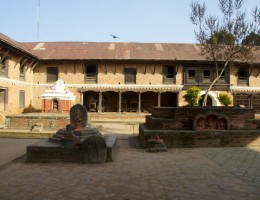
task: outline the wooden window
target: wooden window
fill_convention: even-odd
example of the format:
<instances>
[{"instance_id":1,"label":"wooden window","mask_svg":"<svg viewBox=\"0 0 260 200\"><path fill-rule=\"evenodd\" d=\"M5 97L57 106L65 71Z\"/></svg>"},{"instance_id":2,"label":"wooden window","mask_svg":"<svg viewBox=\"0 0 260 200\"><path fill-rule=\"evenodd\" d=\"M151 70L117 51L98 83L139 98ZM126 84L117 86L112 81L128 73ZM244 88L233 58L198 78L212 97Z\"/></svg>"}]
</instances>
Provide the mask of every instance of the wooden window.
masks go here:
<instances>
[{"instance_id":1,"label":"wooden window","mask_svg":"<svg viewBox=\"0 0 260 200\"><path fill-rule=\"evenodd\" d=\"M49 83L56 82L58 79L58 68L56 67L47 67L47 82Z\"/></svg>"},{"instance_id":2,"label":"wooden window","mask_svg":"<svg viewBox=\"0 0 260 200\"><path fill-rule=\"evenodd\" d=\"M238 71L238 85L245 85L247 86L249 82L248 78L249 80L248 73L248 69L246 68L239 68Z\"/></svg>"},{"instance_id":3,"label":"wooden window","mask_svg":"<svg viewBox=\"0 0 260 200\"><path fill-rule=\"evenodd\" d=\"M7 77L7 59L2 57L0 57L0 76L5 77Z\"/></svg>"},{"instance_id":4,"label":"wooden window","mask_svg":"<svg viewBox=\"0 0 260 200\"><path fill-rule=\"evenodd\" d=\"M6 109L6 89L0 89L0 111L5 111Z\"/></svg>"},{"instance_id":5,"label":"wooden window","mask_svg":"<svg viewBox=\"0 0 260 200\"><path fill-rule=\"evenodd\" d=\"M226 70L224 70L221 76L217 82L217 83L222 84L228 84L229 80L228 74ZM218 71L218 74L220 74L221 70L220 68Z\"/></svg>"},{"instance_id":6,"label":"wooden window","mask_svg":"<svg viewBox=\"0 0 260 200\"><path fill-rule=\"evenodd\" d=\"M97 73L98 75L97 65L90 64L86 64L88 65L85 65L85 82L88 83L97 83Z\"/></svg>"},{"instance_id":7,"label":"wooden window","mask_svg":"<svg viewBox=\"0 0 260 200\"><path fill-rule=\"evenodd\" d=\"M212 74L210 69L202 69L202 82L206 82L207 83L211 82L211 78Z\"/></svg>"},{"instance_id":8,"label":"wooden window","mask_svg":"<svg viewBox=\"0 0 260 200\"><path fill-rule=\"evenodd\" d=\"M221 80L225 81L226 79L226 71L223 71L223 73L221 75L219 80ZM218 69L218 74L220 74L221 72L221 68L219 71Z\"/></svg>"},{"instance_id":9,"label":"wooden window","mask_svg":"<svg viewBox=\"0 0 260 200\"><path fill-rule=\"evenodd\" d=\"M124 69L125 79L125 83L128 84L135 84L136 82L136 72L137 74L136 68L126 68Z\"/></svg>"},{"instance_id":10,"label":"wooden window","mask_svg":"<svg viewBox=\"0 0 260 200\"><path fill-rule=\"evenodd\" d=\"M256 94L252 95L252 105L253 109L255 109L257 113L260 113L260 94Z\"/></svg>"},{"instance_id":11,"label":"wooden window","mask_svg":"<svg viewBox=\"0 0 260 200\"><path fill-rule=\"evenodd\" d=\"M22 60L20 61L19 74L20 72L19 76L20 80L25 80L25 72L26 64L24 60Z\"/></svg>"},{"instance_id":12,"label":"wooden window","mask_svg":"<svg viewBox=\"0 0 260 200\"><path fill-rule=\"evenodd\" d=\"M25 106L25 91L21 90L20 89L19 96L19 108L24 108Z\"/></svg>"},{"instance_id":13,"label":"wooden window","mask_svg":"<svg viewBox=\"0 0 260 200\"><path fill-rule=\"evenodd\" d=\"M163 66L162 70L163 76L163 83L166 84L171 84L175 83L175 66Z\"/></svg>"},{"instance_id":14,"label":"wooden window","mask_svg":"<svg viewBox=\"0 0 260 200\"><path fill-rule=\"evenodd\" d=\"M186 67L185 74L185 83L187 84L191 84L198 83L198 72L197 68L193 67Z\"/></svg>"},{"instance_id":15,"label":"wooden window","mask_svg":"<svg viewBox=\"0 0 260 200\"><path fill-rule=\"evenodd\" d=\"M250 99L248 94L234 94L234 106L246 106L244 107L249 108L250 106Z\"/></svg>"}]
</instances>

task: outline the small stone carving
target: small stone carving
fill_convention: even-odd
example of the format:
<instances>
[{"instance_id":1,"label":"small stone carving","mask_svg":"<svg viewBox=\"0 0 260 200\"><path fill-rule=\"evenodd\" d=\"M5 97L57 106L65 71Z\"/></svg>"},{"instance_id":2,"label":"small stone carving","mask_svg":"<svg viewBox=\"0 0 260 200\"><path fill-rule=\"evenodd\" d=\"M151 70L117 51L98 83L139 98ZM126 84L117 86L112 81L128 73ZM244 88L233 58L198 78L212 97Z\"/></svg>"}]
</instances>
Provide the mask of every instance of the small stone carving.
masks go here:
<instances>
[{"instance_id":1,"label":"small stone carving","mask_svg":"<svg viewBox=\"0 0 260 200\"><path fill-rule=\"evenodd\" d=\"M163 140L163 139L160 138L159 135L156 135L154 136L149 139L148 140L149 152L163 152L167 151L167 148Z\"/></svg>"},{"instance_id":2,"label":"small stone carving","mask_svg":"<svg viewBox=\"0 0 260 200\"><path fill-rule=\"evenodd\" d=\"M37 123L35 124L31 127L31 131L36 132L41 132L43 129L43 123Z\"/></svg>"},{"instance_id":3,"label":"small stone carving","mask_svg":"<svg viewBox=\"0 0 260 200\"><path fill-rule=\"evenodd\" d=\"M6 118L5 121L5 125L6 127L10 127L11 123L10 122L10 118Z\"/></svg>"},{"instance_id":4,"label":"small stone carving","mask_svg":"<svg viewBox=\"0 0 260 200\"><path fill-rule=\"evenodd\" d=\"M51 119L50 122L50 128L55 128L56 124L56 121L53 119Z\"/></svg>"},{"instance_id":5,"label":"small stone carving","mask_svg":"<svg viewBox=\"0 0 260 200\"><path fill-rule=\"evenodd\" d=\"M227 130L228 128L229 121L227 116L216 112L208 112L204 114L199 114L194 117L193 124L193 129L196 130Z\"/></svg>"},{"instance_id":6,"label":"small stone carving","mask_svg":"<svg viewBox=\"0 0 260 200\"><path fill-rule=\"evenodd\" d=\"M32 121L33 120L29 119L27 121L27 127L31 128L32 126Z\"/></svg>"}]
</instances>

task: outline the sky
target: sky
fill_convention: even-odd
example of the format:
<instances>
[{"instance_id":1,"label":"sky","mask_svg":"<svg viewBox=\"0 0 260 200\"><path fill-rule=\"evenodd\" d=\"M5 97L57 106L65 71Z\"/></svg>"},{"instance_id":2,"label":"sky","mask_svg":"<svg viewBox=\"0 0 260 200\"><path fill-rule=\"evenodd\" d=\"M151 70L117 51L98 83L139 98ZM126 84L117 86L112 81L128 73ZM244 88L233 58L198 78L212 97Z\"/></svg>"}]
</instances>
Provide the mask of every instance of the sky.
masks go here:
<instances>
[{"instance_id":1,"label":"sky","mask_svg":"<svg viewBox=\"0 0 260 200\"><path fill-rule=\"evenodd\" d=\"M147 43L151 42L174 43L196 43L194 31L196 27L190 22L189 17L191 0L40 0L40 8L39 5L39 0L0 0L1 10L1 21L0 32L19 42L31 42L40 41L44 42L63 41L100 42L142 42ZM208 14L220 15L218 7L218 0L205 0ZM252 10L256 5L260 8L260 0L245 0L244 5L244 9L249 17ZM110 34L118 36L120 39L113 39Z\"/></svg>"}]
</instances>

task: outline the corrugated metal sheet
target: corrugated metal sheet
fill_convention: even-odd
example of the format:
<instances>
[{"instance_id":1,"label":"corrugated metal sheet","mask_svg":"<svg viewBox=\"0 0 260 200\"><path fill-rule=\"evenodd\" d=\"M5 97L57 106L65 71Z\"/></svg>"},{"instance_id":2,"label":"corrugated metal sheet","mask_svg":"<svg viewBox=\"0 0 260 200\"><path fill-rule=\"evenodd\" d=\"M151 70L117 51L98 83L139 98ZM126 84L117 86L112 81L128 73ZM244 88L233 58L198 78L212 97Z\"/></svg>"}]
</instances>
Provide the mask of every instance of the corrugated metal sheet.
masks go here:
<instances>
[{"instance_id":1,"label":"corrugated metal sheet","mask_svg":"<svg viewBox=\"0 0 260 200\"><path fill-rule=\"evenodd\" d=\"M27 54L30 54L31 56L31 50L23 45L22 43L16 41L5 35L1 33L0 34L0 41L2 41L2 42L11 46Z\"/></svg>"},{"instance_id":2,"label":"corrugated metal sheet","mask_svg":"<svg viewBox=\"0 0 260 200\"><path fill-rule=\"evenodd\" d=\"M90 42L34 42L20 43L0 33L0 40L22 51L32 55L36 56L40 59L47 60L140 60L169 61L173 60L186 61L204 61L207 59L200 54L200 46L195 44L185 44L163 43L122 43ZM255 53L255 62L260 64L260 47Z\"/></svg>"},{"instance_id":3,"label":"corrugated metal sheet","mask_svg":"<svg viewBox=\"0 0 260 200\"><path fill-rule=\"evenodd\" d=\"M85 42L48 42L44 43L23 43L27 48L31 49L32 53L42 59L48 59L57 60L61 59L68 60L73 60L77 59L82 60L95 59L118 60L204 60L206 59L199 54L199 49L196 45L190 44L179 44L157 43L107 43Z\"/></svg>"}]
</instances>

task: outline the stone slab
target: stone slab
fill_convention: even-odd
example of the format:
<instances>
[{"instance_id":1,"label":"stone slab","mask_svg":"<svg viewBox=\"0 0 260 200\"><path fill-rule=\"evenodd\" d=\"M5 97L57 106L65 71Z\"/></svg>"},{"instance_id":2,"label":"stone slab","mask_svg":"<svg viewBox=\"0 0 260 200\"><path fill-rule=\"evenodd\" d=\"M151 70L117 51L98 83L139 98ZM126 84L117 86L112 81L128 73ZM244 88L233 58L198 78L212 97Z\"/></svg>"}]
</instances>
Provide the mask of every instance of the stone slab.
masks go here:
<instances>
[{"instance_id":1,"label":"stone slab","mask_svg":"<svg viewBox=\"0 0 260 200\"><path fill-rule=\"evenodd\" d=\"M43 139L38 142L34 144L27 146L27 157L26 161L29 162L81 162L82 158L82 151L81 151L79 146L61 146L63 145L57 143L49 142L48 139Z\"/></svg>"},{"instance_id":2,"label":"stone slab","mask_svg":"<svg viewBox=\"0 0 260 200\"><path fill-rule=\"evenodd\" d=\"M29 162L78 162L93 163L97 163L110 162L115 161L117 153L117 137L115 136L108 136L103 138L106 144L106 148L103 152L104 156L102 162L96 161L98 162L92 162L94 161L88 162L87 160L83 161L84 155L84 151L82 150L82 146L73 145L71 146L64 146L60 143L50 142L49 139L42 139L39 141L35 143L28 146L27 147L27 156L26 161ZM102 136L98 136L96 137L100 137Z\"/></svg>"}]
</instances>

